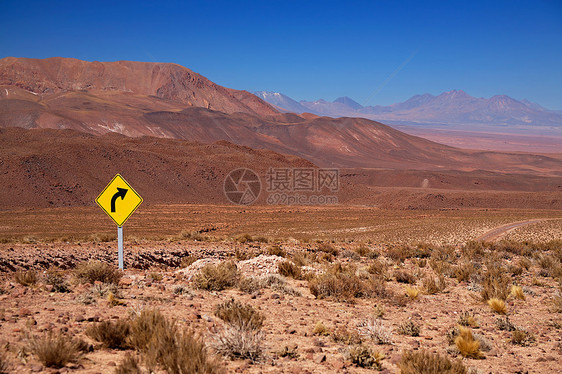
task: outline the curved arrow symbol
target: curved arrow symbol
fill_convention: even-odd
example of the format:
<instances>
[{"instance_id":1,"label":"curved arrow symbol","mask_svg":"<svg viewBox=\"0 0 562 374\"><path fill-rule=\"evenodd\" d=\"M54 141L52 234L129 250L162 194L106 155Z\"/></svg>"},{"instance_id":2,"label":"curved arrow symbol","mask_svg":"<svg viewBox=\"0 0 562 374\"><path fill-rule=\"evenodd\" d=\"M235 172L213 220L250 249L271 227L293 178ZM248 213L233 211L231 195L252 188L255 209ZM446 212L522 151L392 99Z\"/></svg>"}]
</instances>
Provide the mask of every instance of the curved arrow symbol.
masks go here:
<instances>
[{"instance_id":1,"label":"curved arrow symbol","mask_svg":"<svg viewBox=\"0 0 562 374\"><path fill-rule=\"evenodd\" d=\"M115 204L118 197L120 197L122 201L123 200L128 190L129 189L125 189L117 187L118 192L116 192L113 196L111 200L111 212L115 212Z\"/></svg>"}]
</instances>

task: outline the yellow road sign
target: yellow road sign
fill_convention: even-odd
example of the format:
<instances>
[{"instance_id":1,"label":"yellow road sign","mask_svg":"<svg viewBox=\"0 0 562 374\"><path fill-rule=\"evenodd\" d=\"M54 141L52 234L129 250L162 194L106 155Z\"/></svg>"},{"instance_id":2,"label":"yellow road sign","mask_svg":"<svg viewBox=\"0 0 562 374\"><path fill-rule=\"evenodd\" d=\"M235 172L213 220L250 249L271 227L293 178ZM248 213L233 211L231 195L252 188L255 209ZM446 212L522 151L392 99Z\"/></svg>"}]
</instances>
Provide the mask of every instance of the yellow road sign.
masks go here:
<instances>
[{"instance_id":1,"label":"yellow road sign","mask_svg":"<svg viewBox=\"0 0 562 374\"><path fill-rule=\"evenodd\" d=\"M96 202L118 226L122 226L125 222L143 201L142 197L128 184L120 174L117 174L109 183L96 199Z\"/></svg>"}]
</instances>

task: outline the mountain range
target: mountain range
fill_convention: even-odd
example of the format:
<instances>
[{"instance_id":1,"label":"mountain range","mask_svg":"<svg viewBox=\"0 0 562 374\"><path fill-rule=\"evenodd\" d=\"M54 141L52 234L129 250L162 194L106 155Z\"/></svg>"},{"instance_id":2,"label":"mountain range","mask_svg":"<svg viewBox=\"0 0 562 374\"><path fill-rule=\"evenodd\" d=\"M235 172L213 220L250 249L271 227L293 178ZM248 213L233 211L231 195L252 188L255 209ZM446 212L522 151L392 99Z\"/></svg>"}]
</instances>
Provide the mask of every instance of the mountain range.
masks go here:
<instances>
[{"instance_id":1,"label":"mountain range","mask_svg":"<svg viewBox=\"0 0 562 374\"><path fill-rule=\"evenodd\" d=\"M562 112L545 109L539 105L526 100L519 101L505 95L497 95L488 99L472 97L462 90L452 90L436 96L427 93L414 96L404 102L385 106L363 106L349 97L341 97L331 102L322 99L314 101L296 101L287 96L280 93L260 91L254 94L273 105L281 111L299 113L309 112L317 115L333 117L361 117L388 123L406 123L447 124L452 126L463 125L512 126L525 126L562 128Z\"/></svg>"},{"instance_id":2,"label":"mountain range","mask_svg":"<svg viewBox=\"0 0 562 374\"><path fill-rule=\"evenodd\" d=\"M36 59L18 58L5 58L0 61L0 127L71 129L98 135L112 132L134 137L149 136L180 139L208 143L224 140L256 149L266 149L303 158L321 167L349 167L436 170L481 170L523 173L560 173L560 160L556 157L527 154L518 154L465 150L451 147L404 133L381 123L362 118L333 118L307 114L281 113L275 108L251 93L223 87L184 67L175 64L120 61L116 62L92 62L63 58ZM343 97L333 105L348 108L358 105Z\"/></svg>"}]
</instances>

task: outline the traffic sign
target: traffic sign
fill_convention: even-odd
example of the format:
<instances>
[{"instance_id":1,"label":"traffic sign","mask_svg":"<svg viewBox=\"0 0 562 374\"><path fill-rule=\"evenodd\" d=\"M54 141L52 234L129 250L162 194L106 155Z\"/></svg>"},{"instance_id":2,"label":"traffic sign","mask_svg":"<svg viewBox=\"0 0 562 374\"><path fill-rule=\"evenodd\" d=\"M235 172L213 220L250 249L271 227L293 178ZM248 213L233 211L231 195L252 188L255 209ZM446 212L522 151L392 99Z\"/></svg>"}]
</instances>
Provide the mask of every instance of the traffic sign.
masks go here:
<instances>
[{"instance_id":1,"label":"traffic sign","mask_svg":"<svg viewBox=\"0 0 562 374\"><path fill-rule=\"evenodd\" d=\"M130 186L120 174L116 174L114 178L109 183L96 199L95 201L118 226L121 227L143 201L142 197Z\"/></svg>"}]
</instances>

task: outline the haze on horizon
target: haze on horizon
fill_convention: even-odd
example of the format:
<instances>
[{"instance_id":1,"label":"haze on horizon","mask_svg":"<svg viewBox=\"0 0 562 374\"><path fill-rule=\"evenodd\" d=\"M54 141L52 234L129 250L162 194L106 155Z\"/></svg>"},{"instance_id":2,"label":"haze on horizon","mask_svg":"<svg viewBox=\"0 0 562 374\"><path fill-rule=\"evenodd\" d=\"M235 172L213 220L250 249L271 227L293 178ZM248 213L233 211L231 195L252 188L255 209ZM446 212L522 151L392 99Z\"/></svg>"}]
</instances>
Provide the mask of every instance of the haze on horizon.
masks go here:
<instances>
[{"instance_id":1,"label":"haze on horizon","mask_svg":"<svg viewBox=\"0 0 562 374\"><path fill-rule=\"evenodd\" d=\"M532 101L550 109L562 109L562 3L555 1L475 1L466 3L439 1L423 4L414 1L336 2L329 1L241 2L128 2L116 3L103 0L90 7L63 0L55 4L37 1L10 1L3 2L0 58L9 56L39 58L61 56L93 61L111 61L120 60L173 62L187 67L224 86L251 91L272 91L281 92L297 100L333 99L346 95L364 105L386 105L403 101L416 94L436 94L460 88L475 97L489 97L499 94Z\"/></svg>"}]
</instances>

